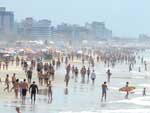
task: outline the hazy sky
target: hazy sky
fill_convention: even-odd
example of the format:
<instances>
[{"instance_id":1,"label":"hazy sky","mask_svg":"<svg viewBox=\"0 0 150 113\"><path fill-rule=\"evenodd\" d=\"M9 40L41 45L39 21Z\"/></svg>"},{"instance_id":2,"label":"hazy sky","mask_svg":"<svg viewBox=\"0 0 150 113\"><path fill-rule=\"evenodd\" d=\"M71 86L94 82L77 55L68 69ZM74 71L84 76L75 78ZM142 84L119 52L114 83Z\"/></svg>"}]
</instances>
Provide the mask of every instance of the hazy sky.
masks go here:
<instances>
[{"instance_id":1,"label":"hazy sky","mask_svg":"<svg viewBox=\"0 0 150 113\"><path fill-rule=\"evenodd\" d=\"M73 23L78 24L82 24L82 26L85 22L98 21L103 21L105 22L107 27L113 30L113 35L122 36L128 37L126 36L134 37L138 36L139 33L145 33L150 35L150 0L0 0L0 6L6 7L8 11L9 10L14 11L15 15L15 20L20 20L25 18L26 17L32 17L36 19L40 19L45 18L52 20L52 24L54 25L58 24L62 22Z\"/></svg>"}]
</instances>

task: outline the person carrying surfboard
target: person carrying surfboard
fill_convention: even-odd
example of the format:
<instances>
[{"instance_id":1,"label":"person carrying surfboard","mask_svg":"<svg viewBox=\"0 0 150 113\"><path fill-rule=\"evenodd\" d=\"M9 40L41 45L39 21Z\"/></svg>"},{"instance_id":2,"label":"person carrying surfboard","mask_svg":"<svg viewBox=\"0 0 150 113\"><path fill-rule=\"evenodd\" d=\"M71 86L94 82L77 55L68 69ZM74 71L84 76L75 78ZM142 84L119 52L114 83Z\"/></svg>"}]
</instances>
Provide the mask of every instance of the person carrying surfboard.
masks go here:
<instances>
[{"instance_id":1,"label":"person carrying surfboard","mask_svg":"<svg viewBox=\"0 0 150 113\"><path fill-rule=\"evenodd\" d=\"M133 86L129 86L129 82L126 82L126 85L124 87L120 88L119 87L119 91L125 92L125 94L126 92L125 99L129 99L128 98L130 92L131 94L135 92L132 91L136 89L137 88Z\"/></svg>"},{"instance_id":2,"label":"person carrying surfboard","mask_svg":"<svg viewBox=\"0 0 150 113\"><path fill-rule=\"evenodd\" d=\"M126 92L125 98L128 99L129 93L129 92L130 91L126 90ZM126 86L125 84L126 89L129 89L128 88L129 86L129 82L126 82Z\"/></svg>"}]
</instances>

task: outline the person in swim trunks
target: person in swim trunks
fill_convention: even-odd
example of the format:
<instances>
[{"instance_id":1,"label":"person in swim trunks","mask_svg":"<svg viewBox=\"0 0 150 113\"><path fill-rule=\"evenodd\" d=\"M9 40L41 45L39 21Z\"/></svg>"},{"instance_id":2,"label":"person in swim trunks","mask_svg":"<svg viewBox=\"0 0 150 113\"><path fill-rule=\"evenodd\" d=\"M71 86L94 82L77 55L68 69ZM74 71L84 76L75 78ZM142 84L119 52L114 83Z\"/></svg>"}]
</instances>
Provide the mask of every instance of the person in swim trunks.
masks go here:
<instances>
[{"instance_id":1,"label":"person in swim trunks","mask_svg":"<svg viewBox=\"0 0 150 113\"><path fill-rule=\"evenodd\" d=\"M101 100L102 102L104 97L106 102L106 100L108 87L107 89L107 82L105 82L101 85L102 89L102 95Z\"/></svg>"},{"instance_id":2,"label":"person in swim trunks","mask_svg":"<svg viewBox=\"0 0 150 113\"><path fill-rule=\"evenodd\" d=\"M22 104L25 104L25 101L28 87L28 82L27 84L26 79L24 79L24 81L21 86L22 92Z\"/></svg>"}]
</instances>

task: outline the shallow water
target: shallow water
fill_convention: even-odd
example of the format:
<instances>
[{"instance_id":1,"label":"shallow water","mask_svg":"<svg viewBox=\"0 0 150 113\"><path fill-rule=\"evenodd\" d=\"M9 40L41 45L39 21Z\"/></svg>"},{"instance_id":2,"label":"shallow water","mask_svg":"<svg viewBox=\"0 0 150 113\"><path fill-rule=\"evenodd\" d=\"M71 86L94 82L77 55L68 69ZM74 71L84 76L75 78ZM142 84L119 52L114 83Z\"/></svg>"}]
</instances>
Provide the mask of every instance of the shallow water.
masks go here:
<instances>
[{"instance_id":1,"label":"shallow water","mask_svg":"<svg viewBox=\"0 0 150 113\"><path fill-rule=\"evenodd\" d=\"M91 80L89 84L85 83L85 84L80 84L80 78L79 78L77 83L76 84L72 78L70 81L69 86L67 89L63 86L65 85L59 86L54 86L53 89L53 99L52 103L48 104L46 95L39 95L37 96L37 100L35 105L31 105L30 102L30 98L28 97L25 105L21 104L20 100L12 101L8 101L0 102L0 113L15 113L15 108L16 106L20 106L22 113L80 113L78 112L85 113L92 113L90 112L97 113L150 113L150 92L150 88L149 90L150 84L150 75L149 71L145 72L142 66L141 71L142 72L138 72L138 68L139 64L137 64L132 72L128 72L128 65L124 65L120 64L116 66L117 67L111 69L112 73L112 76L111 81L108 85L109 90L108 91L108 97L106 102L102 102L100 101L101 91L101 85L106 79L106 70L107 68L100 64L96 64L96 68L95 68L97 75L96 81L94 85L91 84ZM120 87L124 86L126 81L129 81L131 85L136 86L136 88L135 92L136 93L130 94L129 99L124 99L124 93L117 91ZM146 97L142 97L142 93L143 87L147 87L147 95ZM64 76L64 68L63 68L56 73L58 73L62 76ZM143 53L145 54L147 59L150 58L150 57L148 57L147 53ZM81 64L77 64L77 65L81 67ZM148 65L148 69L150 69L149 64Z\"/></svg>"}]
</instances>

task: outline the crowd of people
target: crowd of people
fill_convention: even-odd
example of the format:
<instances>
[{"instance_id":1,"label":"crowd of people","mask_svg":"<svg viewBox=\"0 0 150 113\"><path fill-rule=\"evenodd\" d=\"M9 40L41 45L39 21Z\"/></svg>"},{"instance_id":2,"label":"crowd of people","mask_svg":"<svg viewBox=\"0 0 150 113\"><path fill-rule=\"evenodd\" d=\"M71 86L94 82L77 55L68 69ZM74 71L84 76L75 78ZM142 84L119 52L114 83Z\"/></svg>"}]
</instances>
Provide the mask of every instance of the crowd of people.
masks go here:
<instances>
[{"instance_id":1,"label":"crowd of people","mask_svg":"<svg viewBox=\"0 0 150 113\"><path fill-rule=\"evenodd\" d=\"M31 97L31 104L35 103L36 101L36 96L39 92L39 88L43 87L47 89L48 103L51 103L53 99L53 84L52 84L56 79L56 72L64 66L65 66L65 68L64 73L65 71L64 77L65 87L68 88L69 86L70 80L74 81L76 83L86 84L90 84L90 82L93 86L95 85L95 81L97 77L95 67L97 63L101 64L108 68L106 72L106 78L102 84L100 86L102 90L101 101L105 100L106 102L107 97L108 83L111 82L111 76L113 76L113 73L112 73L110 68L114 68L117 64L125 64L129 66L129 71L132 71L137 62L137 54L140 50L139 49L131 48L98 48L100 49L90 50L86 50L86 52L82 54L79 54L75 52L71 52L67 54L58 55L58 56L54 55L55 57L48 61L38 61L34 58L29 60L27 60L26 56L17 56L11 59L6 58L5 60L0 62L0 70L10 70L8 69L12 66L9 65L16 65L16 67L20 67L24 71L24 75L25 75L23 80L20 80L19 76L16 77L16 73L13 73L13 74L10 81L10 76L11 75L7 74L4 81L6 86L4 89L4 91L10 92L14 91L16 99L21 98L22 100L22 104L26 104L26 100L27 92L29 92ZM144 61L143 57L138 57L138 60L141 60L141 62L144 66L145 72L147 69L147 65L146 61ZM82 66L80 68L77 63L74 62L76 61L81 61ZM143 96L146 96L146 88L144 88L143 91ZM129 95L129 91L126 91L125 99L126 97L127 99ZM129 87L129 83L127 80L125 87L127 88ZM37 80L33 80L33 76L38 79ZM20 108L16 108L16 110L20 113L18 109ZM139 71L140 73L141 69L139 66ZM0 78L0 82L2 83L2 81ZM33 73L37 73L36 75Z\"/></svg>"}]
</instances>

